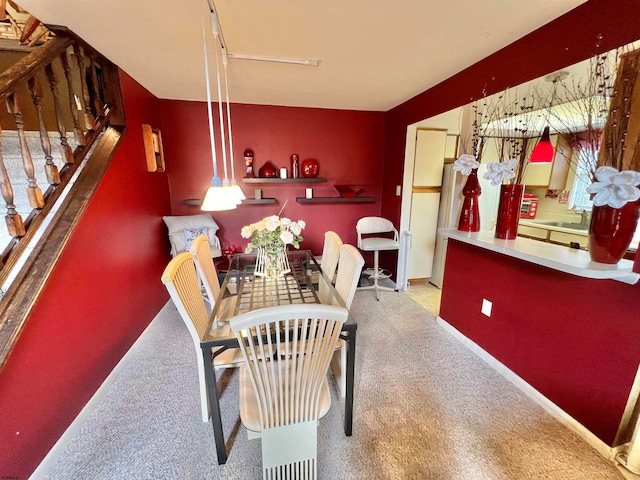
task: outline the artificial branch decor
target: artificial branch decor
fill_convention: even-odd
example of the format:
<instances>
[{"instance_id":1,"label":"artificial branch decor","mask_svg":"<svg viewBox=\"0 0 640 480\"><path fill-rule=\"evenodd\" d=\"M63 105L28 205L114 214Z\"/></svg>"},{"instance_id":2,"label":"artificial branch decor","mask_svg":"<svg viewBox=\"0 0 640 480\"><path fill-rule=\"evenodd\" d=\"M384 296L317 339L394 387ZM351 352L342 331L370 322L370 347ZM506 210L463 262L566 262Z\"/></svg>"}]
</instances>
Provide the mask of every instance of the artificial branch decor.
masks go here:
<instances>
[{"instance_id":1,"label":"artificial branch decor","mask_svg":"<svg viewBox=\"0 0 640 480\"><path fill-rule=\"evenodd\" d=\"M611 166L621 172L625 170L640 171L640 82L638 78L640 74L640 49L621 55L606 123L603 131L602 142L598 157L598 166Z\"/></svg>"}]
</instances>

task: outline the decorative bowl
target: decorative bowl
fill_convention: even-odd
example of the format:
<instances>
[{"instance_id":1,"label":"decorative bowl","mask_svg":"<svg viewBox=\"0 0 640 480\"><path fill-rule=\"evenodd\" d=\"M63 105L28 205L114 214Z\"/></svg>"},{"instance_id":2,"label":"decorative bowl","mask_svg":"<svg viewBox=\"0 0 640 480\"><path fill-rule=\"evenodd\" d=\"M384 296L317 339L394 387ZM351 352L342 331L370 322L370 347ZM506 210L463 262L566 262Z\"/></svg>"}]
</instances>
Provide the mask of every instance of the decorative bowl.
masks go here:
<instances>
[{"instance_id":1,"label":"decorative bowl","mask_svg":"<svg viewBox=\"0 0 640 480\"><path fill-rule=\"evenodd\" d=\"M340 193L341 197L348 198L354 198L365 188L361 185L334 185L334 188Z\"/></svg>"}]
</instances>

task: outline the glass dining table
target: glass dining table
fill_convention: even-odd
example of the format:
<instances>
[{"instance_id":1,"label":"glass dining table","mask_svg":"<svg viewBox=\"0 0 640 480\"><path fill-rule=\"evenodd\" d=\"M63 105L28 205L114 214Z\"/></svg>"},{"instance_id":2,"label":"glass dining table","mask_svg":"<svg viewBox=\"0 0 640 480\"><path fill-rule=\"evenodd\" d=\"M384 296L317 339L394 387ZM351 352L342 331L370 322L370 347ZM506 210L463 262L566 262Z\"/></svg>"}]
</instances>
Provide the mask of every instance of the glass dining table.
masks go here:
<instances>
[{"instance_id":1,"label":"glass dining table","mask_svg":"<svg viewBox=\"0 0 640 480\"><path fill-rule=\"evenodd\" d=\"M333 286L328 276L321 269L314 256L308 250L294 250L286 252L291 271L276 280L254 275L256 260L256 254L236 254L231 261L209 319L209 323L200 342L204 363L206 385L210 412L214 434L218 463L223 465L228 460L222 424L214 364L214 357L222 353L226 348L217 348L212 356L212 347L238 348L238 341L234 334L226 329L226 333L220 334L224 329L217 327L237 315L262 308L280 305L307 303L329 303L345 306L344 302ZM357 323L350 313L340 335L347 347L346 364L346 390L344 406L344 431L346 436L351 436L352 430L355 352Z\"/></svg>"}]
</instances>

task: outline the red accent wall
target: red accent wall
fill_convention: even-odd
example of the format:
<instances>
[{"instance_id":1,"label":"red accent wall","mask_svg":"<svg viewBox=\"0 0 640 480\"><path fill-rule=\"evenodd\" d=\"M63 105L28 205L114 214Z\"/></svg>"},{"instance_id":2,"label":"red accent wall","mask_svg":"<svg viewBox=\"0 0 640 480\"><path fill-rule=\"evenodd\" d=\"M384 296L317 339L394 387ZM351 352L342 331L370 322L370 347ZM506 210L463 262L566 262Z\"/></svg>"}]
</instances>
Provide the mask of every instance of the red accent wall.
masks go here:
<instances>
[{"instance_id":1,"label":"red accent wall","mask_svg":"<svg viewBox=\"0 0 640 480\"><path fill-rule=\"evenodd\" d=\"M0 473L6 477L27 479L119 361L169 298L159 279L168 259L166 233L160 217L170 211L168 183L165 173L147 173L143 147L141 123L158 125L158 100L125 74L120 74L128 127L112 162L52 274L0 376Z\"/></svg>"},{"instance_id":2,"label":"red accent wall","mask_svg":"<svg viewBox=\"0 0 640 480\"><path fill-rule=\"evenodd\" d=\"M254 197L254 188L261 188L263 198L275 197L278 204L241 206L234 210L210 213L221 227L219 234L223 246L234 245L245 247L248 242L239 235L242 226L259 220L265 216L277 214L284 202L288 202L282 215L296 220L301 218L308 224L303 232L304 240L302 247L321 254L325 230L335 230L346 243L356 244L355 224L360 217L380 214L380 204L384 156L384 113L321 109L232 104L231 109L235 170L238 183L247 197ZM174 215L201 213L198 206L185 206L182 201L191 198L202 198L213 176L206 103L164 100L161 102L167 167ZM314 158L319 162L319 177L327 177L327 183L262 184L244 183L240 180L246 172L243 154L246 147L254 151L254 176L267 160L277 167L290 167L290 155L296 153L301 159ZM348 184L363 185L364 189L360 195L376 197L374 204L298 204L295 197L305 197L305 187L313 187L314 197L339 196L333 184ZM218 146L218 175L224 177L217 115L214 116L216 142Z\"/></svg>"},{"instance_id":3,"label":"red accent wall","mask_svg":"<svg viewBox=\"0 0 640 480\"><path fill-rule=\"evenodd\" d=\"M627 285L616 281L588 279L566 274L449 239L440 311L441 317L509 368L611 447L614 440L640 360L640 326L638 322L640 309L640 285ZM483 298L493 302L491 318L480 313Z\"/></svg>"}]
</instances>

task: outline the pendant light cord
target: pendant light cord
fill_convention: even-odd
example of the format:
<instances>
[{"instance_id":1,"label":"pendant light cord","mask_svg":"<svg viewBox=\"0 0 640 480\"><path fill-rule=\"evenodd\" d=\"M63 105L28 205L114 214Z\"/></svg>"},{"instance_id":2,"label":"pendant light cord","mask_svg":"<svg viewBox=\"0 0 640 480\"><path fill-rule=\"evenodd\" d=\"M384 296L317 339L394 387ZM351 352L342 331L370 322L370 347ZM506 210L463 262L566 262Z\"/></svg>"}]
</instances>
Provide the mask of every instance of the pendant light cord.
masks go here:
<instances>
[{"instance_id":1,"label":"pendant light cord","mask_svg":"<svg viewBox=\"0 0 640 480\"><path fill-rule=\"evenodd\" d=\"M219 186L214 184L217 178L218 185L219 184L219 180L217 172L217 160L214 135L213 120L211 102L210 80L207 47L206 34L205 19L203 14L202 24L204 49L205 69L206 88L207 98L207 105L210 141L212 154L213 170L214 174L212 182L212 185Z\"/></svg>"},{"instance_id":2,"label":"pendant light cord","mask_svg":"<svg viewBox=\"0 0 640 480\"><path fill-rule=\"evenodd\" d=\"M229 141L229 150L231 170L231 177L235 183L234 156L233 147L232 132L230 110L229 95L228 90L227 67L227 62L223 59L223 65L225 85L226 99L227 121L227 125Z\"/></svg>"},{"instance_id":3,"label":"pendant light cord","mask_svg":"<svg viewBox=\"0 0 640 480\"><path fill-rule=\"evenodd\" d=\"M217 88L218 92L218 102L221 134L222 152L223 157L224 179L228 183L227 165L226 150L226 138L224 130L224 123L222 103L223 103L221 89L221 84L219 63L218 54L218 50L216 47L216 56L215 54L216 62ZM214 37L218 43L218 36L217 32L214 32Z\"/></svg>"}]
</instances>

